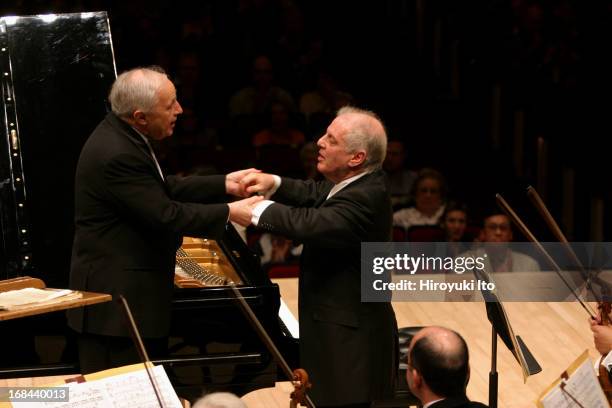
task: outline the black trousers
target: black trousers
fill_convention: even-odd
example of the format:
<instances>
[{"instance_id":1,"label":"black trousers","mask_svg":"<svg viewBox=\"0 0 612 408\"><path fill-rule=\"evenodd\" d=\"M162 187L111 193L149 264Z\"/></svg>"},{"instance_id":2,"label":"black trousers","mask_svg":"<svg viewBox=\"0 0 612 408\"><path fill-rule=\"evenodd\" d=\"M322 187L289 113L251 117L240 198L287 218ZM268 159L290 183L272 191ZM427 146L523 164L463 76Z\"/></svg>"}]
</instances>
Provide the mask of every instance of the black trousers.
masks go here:
<instances>
[{"instance_id":1,"label":"black trousers","mask_svg":"<svg viewBox=\"0 0 612 408\"><path fill-rule=\"evenodd\" d=\"M87 374L107 369L141 362L138 352L134 343L131 338L99 335L93 334L83 333L78 335L77 340L81 374ZM167 348L167 338L156 338L154 339L142 339L146 350L150 359L163 355Z\"/></svg>"}]
</instances>

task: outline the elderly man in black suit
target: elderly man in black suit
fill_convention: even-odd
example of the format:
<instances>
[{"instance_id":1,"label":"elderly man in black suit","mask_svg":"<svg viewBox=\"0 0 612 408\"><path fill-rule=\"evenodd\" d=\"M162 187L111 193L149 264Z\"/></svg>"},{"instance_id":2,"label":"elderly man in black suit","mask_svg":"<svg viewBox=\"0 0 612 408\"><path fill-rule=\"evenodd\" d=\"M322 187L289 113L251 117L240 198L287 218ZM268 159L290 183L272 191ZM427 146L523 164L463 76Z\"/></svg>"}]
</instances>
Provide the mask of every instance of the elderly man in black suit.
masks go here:
<instances>
[{"instance_id":1,"label":"elderly man in black suit","mask_svg":"<svg viewBox=\"0 0 612 408\"><path fill-rule=\"evenodd\" d=\"M469 355L467 345L462 337L457 333L446 328L431 326L420 330L412 339L409 347L408 358L408 368L406 374L407 382L411 391L422 403L424 408L487 408L483 403L469 401L466 395L466 389L469 379L470 372L469 365Z\"/></svg>"},{"instance_id":2,"label":"elderly man in black suit","mask_svg":"<svg viewBox=\"0 0 612 408\"><path fill-rule=\"evenodd\" d=\"M254 210L252 223L262 229L285 236L303 244L299 285L300 361L309 374L314 387L310 393L317 406L359 406L368 407L373 400L391 397L397 368L397 327L393 310L389 302L375 303L361 303L360 248L362 242L375 241L391 241L391 204L384 173L380 169L386 153L386 132L380 120L373 112L347 107L341 109L317 144L319 148L317 170L327 178L322 181L300 181L262 173L252 173L244 177L241 182L249 193L261 192L275 201L265 200L257 204Z\"/></svg>"},{"instance_id":3,"label":"elderly man in black suit","mask_svg":"<svg viewBox=\"0 0 612 408\"><path fill-rule=\"evenodd\" d=\"M123 294L129 303L138 327L150 351L163 348L169 330L175 256L183 235L219 237L229 219L246 225L250 221L251 207L260 198L253 198L224 204L227 193L236 194L241 171L227 176L187 177L164 176L149 142L172 136L177 116L182 113L174 85L161 70L153 67L132 69L119 75L112 87L109 97L112 110L94 130L82 149L77 168L75 184L75 233L71 265L70 285L72 289L109 293L115 297ZM78 345L82 373L87 373L138 361L138 355L130 339L122 315L114 302L68 311L69 325L79 333Z\"/></svg>"}]
</instances>

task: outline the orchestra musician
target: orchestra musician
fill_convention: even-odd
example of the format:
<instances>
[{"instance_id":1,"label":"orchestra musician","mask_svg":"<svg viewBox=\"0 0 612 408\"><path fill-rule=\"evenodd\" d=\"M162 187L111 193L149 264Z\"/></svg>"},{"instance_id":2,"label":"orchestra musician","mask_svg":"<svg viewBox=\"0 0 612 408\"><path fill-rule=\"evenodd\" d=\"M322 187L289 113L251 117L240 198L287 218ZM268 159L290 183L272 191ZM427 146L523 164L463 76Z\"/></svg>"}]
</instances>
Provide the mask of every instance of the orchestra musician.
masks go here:
<instances>
[{"instance_id":1,"label":"orchestra musician","mask_svg":"<svg viewBox=\"0 0 612 408\"><path fill-rule=\"evenodd\" d=\"M251 213L251 205L258 201L257 197L225 204L226 193L236 194L238 173L221 176L194 176L182 178L164 175L149 142L171 136L178 116L183 112L177 99L175 87L162 70L152 67L133 69L118 76L111 89L109 99L112 109L92 133L82 149L77 168L75 184L75 234L71 264L70 285L72 289L123 295L130 305L137 325L151 354L165 350L169 328L176 252L184 235L220 237L228 220L248 225ZM114 301L86 308L68 310L69 326L78 332L78 348L82 374L140 361L123 319Z\"/></svg>"},{"instance_id":2,"label":"orchestra musician","mask_svg":"<svg viewBox=\"0 0 612 408\"><path fill-rule=\"evenodd\" d=\"M602 325L600 322L601 317L598 315L596 319L589 319L591 329L593 333L593 337L595 348L604 356L608 354L612 349L612 326L606 325Z\"/></svg>"},{"instance_id":3,"label":"orchestra musician","mask_svg":"<svg viewBox=\"0 0 612 408\"><path fill-rule=\"evenodd\" d=\"M265 200L254 207L252 223L263 230L282 235L304 244L301 260L299 288L300 364L308 373L313 385L309 393L317 407L334 406L369 407L372 400L392 397L397 365L397 326L394 313L389 302L361 303L360 244L369 241L389 241L391 237L391 203L381 166L385 156L387 138L383 124L374 113L351 107L341 108L317 144L319 148L317 169L327 180L319 181L302 181L261 173L247 174L242 181L247 193L263 193L275 201Z\"/></svg>"},{"instance_id":4,"label":"orchestra musician","mask_svg":"<svg viewBox=\"0 0 612 408\"><path fill-rule=\"evenodd\" d=\"M421 402L424 408L486 408L485 404L470 401L466 395L466 388L470 377L469 354L466 342L457 332L441 327L432 326L421 329L412 339L409 346L406 376L407 382L411 391Z\"/></svg>"}]
</instances>

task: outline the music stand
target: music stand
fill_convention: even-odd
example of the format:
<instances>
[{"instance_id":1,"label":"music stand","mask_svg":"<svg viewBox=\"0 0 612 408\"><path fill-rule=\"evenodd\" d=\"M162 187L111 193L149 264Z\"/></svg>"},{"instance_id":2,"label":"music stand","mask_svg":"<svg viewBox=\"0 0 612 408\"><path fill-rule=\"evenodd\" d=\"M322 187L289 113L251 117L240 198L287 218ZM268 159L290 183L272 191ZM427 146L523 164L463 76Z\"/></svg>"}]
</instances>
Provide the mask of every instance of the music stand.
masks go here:
<instances>
[{"instance_id":1,"label":"music stand","mask_svg":"<svg viewBox=\"0 0 612 408\"><path fill-rule=\"evenodd\" d=\"M543 371L541 367L533 356L520 336L515 335L503 306L497 295L495 290L491 291L484 289L481 290L485 303L488 320L490 321L492 330L491 342L491 370L489 374L489 408L497 408L498 386L498 375L496 367L497 359L497 334L502 339L504 343L512 353L521 367L524 380L529 376ZM488 282L492 282L491 277L483 270L474 270L482 274L479 278Z\"/></svg>"}]
</instances>

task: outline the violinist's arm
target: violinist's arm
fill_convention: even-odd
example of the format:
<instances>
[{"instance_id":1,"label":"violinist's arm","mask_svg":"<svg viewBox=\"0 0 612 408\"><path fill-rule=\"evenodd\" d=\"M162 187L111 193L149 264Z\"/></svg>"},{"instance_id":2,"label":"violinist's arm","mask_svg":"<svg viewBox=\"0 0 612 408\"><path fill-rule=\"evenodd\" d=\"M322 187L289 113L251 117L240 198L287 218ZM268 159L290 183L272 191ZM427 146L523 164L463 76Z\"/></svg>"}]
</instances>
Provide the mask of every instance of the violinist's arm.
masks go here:
<instances>
[{"instance_id":1,"label":"violinist's arm","mask_svg":"<svg viewBox=\"0 0 612 408\"><path fill-rule=\"evenodd\" d=\"M591 320L591 330L593 331L594 343L597 350L603 355L608 354L612 349L612 326L603 326L598 324L596 320Z\"/></svg>"}]
</instances>

